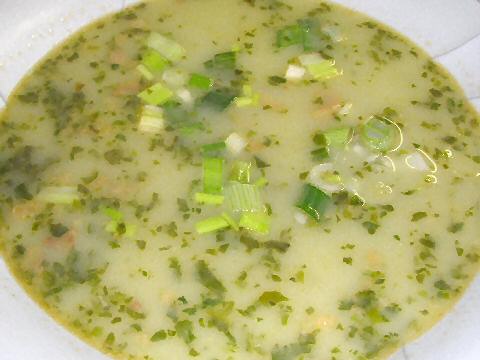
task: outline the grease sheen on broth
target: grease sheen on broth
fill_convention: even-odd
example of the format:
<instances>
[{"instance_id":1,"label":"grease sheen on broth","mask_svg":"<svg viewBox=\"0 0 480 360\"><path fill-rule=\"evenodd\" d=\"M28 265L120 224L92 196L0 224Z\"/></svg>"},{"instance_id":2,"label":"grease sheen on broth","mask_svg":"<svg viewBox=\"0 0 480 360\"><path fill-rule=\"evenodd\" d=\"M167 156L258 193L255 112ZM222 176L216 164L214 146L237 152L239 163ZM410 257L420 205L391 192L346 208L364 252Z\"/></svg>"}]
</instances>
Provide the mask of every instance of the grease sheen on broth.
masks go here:
<instances>
[{"instance_id":1,"label":"grease sheen on broth","mask_svg":"<svg viewBox=\"0 0 480 360\"><path fill-rule=\"evenodd\" d=\"M402 345L426 331L449 310L475 276L479 261L478 222L479 117L451 77L414 45L377 22L342 7L316 1L235 0L175 1L158 0L139 5L105 18L80 31L41 61L12 94L0 121L0 234L5 259L23 286L56 319L97 348L119 359L328 359L383 359ZM240 160L251 165L251 190L260 194L262 207L251 218L271 223L252 231L226 204L215 206L195 202L197 192L228 198L231 173ZM145 105L138 95L157 82L172 92L162 104L164 127L146 128L138 123ZM148 39L152 32L168 37L185 50L185 55L163 64L148 62ZM296 206L307 183L322 191L326 210L317 221ZM205 158L223 159L223 191L201 187ZM213 217L224 224L222 230L199 234L200 222ZM233 133L246 147L232 147L221 143ZM306 56L327 66L319 75L308 63ZM244 229L237 231L221 215L225 212ZM341 129L340 144L331 139L332 130ZM303 78L284 76L288 67ZM371 131L389 144L380 146Z\"/></svg>"}]
</instances>

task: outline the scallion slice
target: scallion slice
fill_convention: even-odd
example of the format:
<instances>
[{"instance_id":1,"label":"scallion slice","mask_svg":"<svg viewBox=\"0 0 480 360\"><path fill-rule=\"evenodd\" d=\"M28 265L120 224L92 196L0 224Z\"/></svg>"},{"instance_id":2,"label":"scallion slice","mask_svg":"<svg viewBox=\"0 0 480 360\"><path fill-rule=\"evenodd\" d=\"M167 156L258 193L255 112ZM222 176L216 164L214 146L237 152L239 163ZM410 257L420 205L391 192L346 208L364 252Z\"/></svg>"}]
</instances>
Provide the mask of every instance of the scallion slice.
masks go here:
<instances>
[{"instance_id":1,"label":"scallion slice","mask_svg":"<svg viewBox=\"0 0 480 360\"><path fill-rule=\"evenodd\" d=\"M141 64L139 64L136 68L141 74L143 77L150 81L154 79L154 75L145 65Z\"/></svg>"},{"instance_id":2,"label":"scallion slice","mask_svg":"<svg viewBox=\"0 0 480 360\"><path fill-rule=\"evenodd\" d=\"M328 159L329 157L329 151L327 147L321 147L323 148L319 148L312 151L311 152L312 159L315 161L324 161Z\"/></svg>"},{"instance_id":3,"label":"scallion slice","mask_svg":"<svg viewBox=\"0 0 480 360\"><path fill-rule=\"evenodd\" d=\"M216 54L213 59L206 62L204 64L207 69L214 69L223 70L228 69L232 70L235 69L236 63L236 52L232 51L228 52L227 52Z\"/></svg>"},{"instance_id":4,"label":"scallion slice","mask_svg":"<svg viewBox=\"0 0 480 360\"><path fill-rule=\"evenodd\" d=\"M225 142L216 142L218 143L207 144L203 146L202 146L201 150L202 154L209 156L216 155L221 152L225 150L226 146Z\"/></svg>"},{"instance_id":5,"label":"scallion slice","mask_svg":"<svg viewBox=\"0 0 480 360\"><path fill-rule=\"evenodd\" d=\"M196 226L196 231L200 234L204 234L209 233L228 228L230 225L229 221L226 220L224 216L218 216L214 217L208 218L197 223L196 222L195 228Z\"/></svg>"},{"instance_id":6,"label":"scallion slice","mask_svg":"<svg viewBox=\"0 0 480 360\"><path fill-rule=\"evenodd\" d=\"M234 100L238 96L237 92L233 89L229 88L218 88L214 89L205 95L202 100L202 105L208 106L216 110L221 111L225 110Z\"/></svg>"},{"instance_id":7,"label":"scallion slice","mask_svg":"<svg viewBox=\"0 0 480 360\"><path fill-rule=\"evenodd\" d=\"M288 47L294 45L303 45L305 37L305 29L299 24L294 24L296 25L287 26L281 29L277 32L276 45L277 47L282 48Z\"/></svg>"},{"instance_id":8,"label":"scallion slice","mask_svg":"<svg viewBox=\"0 0 480 360\"><path fill-rule=\"evenodd\" d=\"M260 212L263 208L263 204L261 198L259 189L256 185L244 184L236 182L232 182L225 188L225 197L227 206L234 212Z\"/></svg>"},{"instance_id":9,"label":"scallion slice","mask_svg":"<svg viewBox=\"0 0 480 360\"><path fill-rule=\"evenodd\" d=\"M299 201L296 205L296 207L302 210L317 222L321 221L324 214L331 202L331 198L325 193L311 184L306 184L303 189L303 192Z\"/></svg>"},{"instance_id":10,"label":"scallion slice","mask_svg":"<svg viewBox=\"0 0 480 360\"><path fill-rule=\"evenodd\" d=\"M71 205L76 201L80 200L80 198L76 187L62 186L63 187L57 186L53 186L49 187L46 187L41 190L36 198L39 200L47 203L63 205Z\"/></svg>"},{"instance_id":11,"label":"scallion slice","mask_svg":"<svg viewBox=\"0 0 480 360\"><path fill-rule=\"evenodd\" d=\"M231 227L236 231L240 230L239 229L239 227L237 223L231 216L224 212L223 214L222 212L222 217L229 223L230 227Z\"/></svg>"},{"instance_id":12,"label":"scallion slice","mask_svg":"<svg viewBox=\"0 0 480 360\"><path fill-rule=\"evenodd\" d=\"M258 93L254 93L252 87L249 85L244 85L243 88L243 92L242 96L238 97L236 97L234 101L237 107L253 106L258 105L259 99L260 99L260 95Z\"/></svg>"},{"instance_id":13,"label":"scallion slice","mask_svg":"<svg viewBox=\"0 0 480 360\"><path fill-rule=\"evenodd\" d=\"M138 96L140 98L146 103L152 105L162 105L173 97L173 92L162 84L161 83L157 83L141 92Z\"/></svg>"},{"instance_id":14,"label":"scallion slice","mask_svg":"<svg viewBox=\"0 0 480 360\"><path fill-rule=\"evenodd\" d=\"M211 194L221 194L223 187L223 164L224 160L220 158L203 158L203 185L204 193Z\"/></svg>"},{"instance_id":15,"label":"scallion slice","mask_svg":"<svg viewBox=\"0 0 480 360\"><path fill-rule=\"evenodd\" d=\"M242 215L239 222L239 227L252 231L262 234L268 234L270 230L270 226L271 220L267 214L263 212L255 212L251 213L247 212Z\"/></svg>"},{"instance_id":16,"label":"scallion slice","mask_svg":"<svg viewBox=\"0 0 480 360\"><path fill-rule=\"evenodd\" d=\"M195 200L197 203L211 205L222 205L224 201L224 197L223 195L219 195L202 193L196 193L195 196Z\"/></svg>"},{"instance_id":17,"label":"scallion slice","mask_svg":"<svg viewBox=\"0 0 480 360\"><path fill-rule=\"evenodd\" d=\"M156 106L150 105L145 105L142 110L139 125L139 131L147 133L157 133L164 129L164 121L163 112L162 108Z\"/></svg>"},{"instance_id":18,"label":"scallion slice","mask_svg":"<svg viewBox=\"0 0 480 360\"><path fill-rule=\"evenodd\" d=\"M157 51L167 59L173 62L177 62L183 58L186 52L184 48L175 41L153 31L147 39L147 46Z\"/></svg>"},{"instance_id":19,"label":"scallion slice","mask_svg":"<svg viewBox=\"0 0 480 360\"><path fill-rule=\"evenodd\" d=\"M385 152L396 150L401 146L402 140L402 133L400 127L392 121L386 118L377 116L374 116L369 119L367 123L362 126L360 130L360 136L364 144L374 151Z\"/></svg>"},{"instance_id":20,"label":"scallion slice","mask_svg":"<svg viewBox=\"0 0 480 360\"><path fill-rule=\"evenodd\" d=\"M233 164L232 169L230 175L230 180L235 181L242 184L246 184L250 183L250 172L252 164L250 162L238 161Z\"/></svg>"},{"instance_id":21,"label":"scallion slice","mask_svg":"<svg viewBox=\"0 0 480 360\"><path fill-rule=\"evenodd\" d=\"M342 127L340 128L332 129L325 132L324 135L326 139L328 146L330 146L338 148L342 148L348 144L352 140L353 134L353 130L348 127Z\"/></svg>"},{"instance_id":22,"label":"scallion slice","mask_svg":"<svg viewBox=\"0 0 480 360\"><path fill-rule=\"evenodd\" d=\"M341 75L341 73L336 69L334 60L328 60L323 58L320 54L315 53L313 54L306 54L299 56L299 60L303 66L307 68L308 72L317 80L327 80Z\"/></svg>"},{"instance_id":23,"label":"scallion slice","mask_svg":"<svg viewBox=\"0 0 480 360\"><path fill-rule=\"evenodd\" d=\"M214 80L204 75L198 74L199 73L195 73L191 75L189 82L189 86L203 90L207 90L211 88L214 84Z\"/></svg>"},{"instance_id":24,"label":"scallion slice","mask_svg":"<svg viewBox=\"0 0 480 360\"><path fill-rule=\"evenodd\" d=\"M158 51L151 49L149 49L142 57L142 63L146 68L147 66L148 70L154 73L159 73L163 71L168 65L168 60L165 59Z\"/></svg>"}]
</instances>

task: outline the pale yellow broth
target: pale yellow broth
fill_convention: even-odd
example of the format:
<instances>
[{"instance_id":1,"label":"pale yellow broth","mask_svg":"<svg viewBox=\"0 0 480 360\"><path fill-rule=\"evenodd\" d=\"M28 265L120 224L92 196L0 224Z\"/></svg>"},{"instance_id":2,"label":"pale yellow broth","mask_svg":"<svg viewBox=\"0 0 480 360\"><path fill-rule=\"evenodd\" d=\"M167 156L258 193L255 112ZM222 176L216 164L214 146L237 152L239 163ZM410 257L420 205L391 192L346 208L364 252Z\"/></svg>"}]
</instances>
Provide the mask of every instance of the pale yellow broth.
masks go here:
<instances>
[{"instance_id":1,"label":"pale yellow broth","mask_svg":"<svg viewBox=\"0 0 480 360\"><path fill-rule=\"evenodd\" d=\"M366 16L335 5L316 1L158 0L125 10L82 29L41 61L14 91L0 120L0 185L1 235L5 258L21 284L56 319L98 349L120 359L242 359L302 360L383 359L407 342L423 333L449 311L477 273L479 256L479 118L454 80L411 42ZM180 103L177 109L189 110L183 129L166 116L167 126L154 135L138 130L142 101L136 95L162 78L161 72L149 81L138 70L151 31L167 36L185 48L185 57L168 66L185 74L200 73L215 79L215 86L232 87L241 97L242 85L250 85L259 102L240 108L233 101L223 112L200 105L207 91L185 87L197 101L189 107ZM202 145L224 141L234 131L249 145L237 155L223 149L217 156L224 159L224 188L232 165L240 160L252 163L252 183L264 177L269 184L259 188L271 224L268 234L230 228L199 235L194 224L227 211L227 207L196 204L194 194L202 189ZM330 163L340 180L335 191L323 191L331 199L328 208L318 223L296 207L310 170L320 163ZM366 148L360 131L373 115L383 116L401 128L403 143L393 151L376 152ZM284 79L288 64L298 64L297 56L314 52L335 60L337 77L312 81L311 74L296 82ZM300 44L279 48L276 44L277 31L308 17L318 24L314 36L321 37L319 48L305 50ZM328 159L312 159L314 134L341 127L352 127L353 136L343 148L331 148ZM235 70L212 71L203 65L216 54L233 50L236 55ZM65 204L42 197L46 187L67 187L74 190L75 199ZM422 158L427 168L407 166L412 155ZM122 215L120 220L108 216L108 208ZM236 223L240 214L231 213Z\"/></svg>"}]
</instances>

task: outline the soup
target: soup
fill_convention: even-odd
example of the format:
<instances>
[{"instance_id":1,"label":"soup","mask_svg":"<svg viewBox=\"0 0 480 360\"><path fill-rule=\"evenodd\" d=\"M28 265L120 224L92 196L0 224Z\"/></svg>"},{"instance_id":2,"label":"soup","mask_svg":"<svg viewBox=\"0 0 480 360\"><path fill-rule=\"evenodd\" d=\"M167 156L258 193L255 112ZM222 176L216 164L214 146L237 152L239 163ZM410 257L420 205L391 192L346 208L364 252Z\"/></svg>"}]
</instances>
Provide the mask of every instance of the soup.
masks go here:
<instances>
[{"instance_id":1,"label":"soup","mask_svg":"<svg viewBox=\"0 0 480 360\"><path fill-rule=\"evenodd\" d=\"M382 359L429 328L451 309L477 272L479 259L478 222L479 118L454 80L415 45L372 19L333 4L314 1L238 0L171 1L159 0L140 4L100 20L75 34L41 61L14 91L0 120L0 234L4 256L20 283L53 317L98 349L118 359L332 359Z\"/></svg>"}]
</instances>

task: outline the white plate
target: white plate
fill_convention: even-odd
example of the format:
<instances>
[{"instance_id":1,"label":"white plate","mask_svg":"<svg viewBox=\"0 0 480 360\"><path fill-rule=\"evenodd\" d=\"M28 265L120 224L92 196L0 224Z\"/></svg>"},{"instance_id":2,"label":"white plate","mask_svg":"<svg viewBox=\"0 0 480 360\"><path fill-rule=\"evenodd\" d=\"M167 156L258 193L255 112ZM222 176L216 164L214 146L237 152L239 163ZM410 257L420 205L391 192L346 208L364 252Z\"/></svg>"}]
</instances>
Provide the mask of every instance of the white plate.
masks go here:
<instances>
[{"instance_id":1,"label":"white plate","mask_svg":"<svg viewBox=\"0 0 480 360\"><path fill-rule=\"evenodd\" d=\"M392 26L412 39L449 69L458 80L473 103L480 109L480 0L337 0L337 2L362 11ZM0 108L15 85L30 67L56 44L81 26L106 13L120 9L126 4L136 2L129 0L0 0ZM101 360L107 358L81 341L58 325L31 300L10 275L4 263L0 259L0 360ZM480 360L480 343L478 335L480 331L480 279L476 280L466 295L449 315L430 332L392 357L393 360Z\"/></svg>"}]
</instances>

